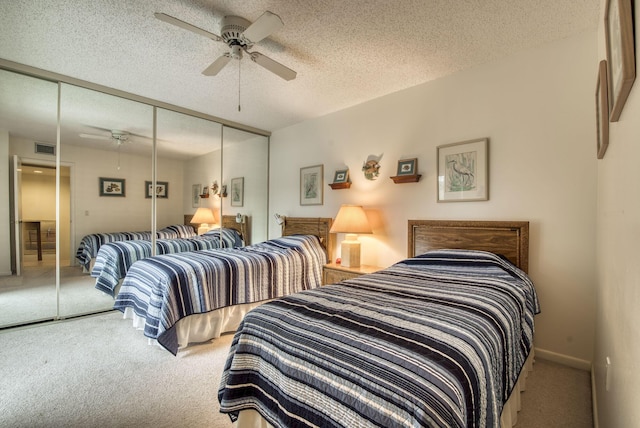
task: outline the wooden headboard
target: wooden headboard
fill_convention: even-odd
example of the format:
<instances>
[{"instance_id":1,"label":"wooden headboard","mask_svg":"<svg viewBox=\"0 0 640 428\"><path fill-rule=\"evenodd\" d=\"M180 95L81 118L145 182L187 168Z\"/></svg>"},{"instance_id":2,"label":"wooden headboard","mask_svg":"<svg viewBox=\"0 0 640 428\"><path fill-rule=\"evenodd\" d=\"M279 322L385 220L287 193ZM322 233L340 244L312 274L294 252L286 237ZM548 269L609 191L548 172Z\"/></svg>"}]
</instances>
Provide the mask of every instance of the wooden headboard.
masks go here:
<instances>
[{"instance_id":1,"label":"wooden headboard","mask_svg":"<svg viewBox=\"0 0 640 428\"><path fill-rule=\"evenodd\" d=\"M335 244L335 235L329 232L332 225L333 218L315 218L293 217L285 217L285 221L282 228L282 236L285 236L297 234L305 234L319 236L323 244L327 253L328 261L333 260Z\"/></svg>"},{"instance_id":2,"label":"wooden headboard","mask_svg":"<svg viewBox=\"0 0 640 428\"><path fill-rule=\"evenodd\" d=\"M242 223L236 223L236 215L223 215L221 221L221 227L225 228L234 229L240 232L246 245L251 244L249 231L250 229L250 216L244 216L246 222ZM197 231L200 225L195 223L191 223L191 218L194 216L185 214L184 217L184 223L192 226Z\"/></svg>"},{"instance_id":3,"label":"wooden headboard","mask_svg":"<svg viewBox=\"0 0 640 428\"><path fill-rule=\"evenodd\" d=\"M408 257L413 257L431 250L442 249L470 249L487 251L503 255L526 273L528 268L529 222L525 221L462 221L440 220L408 220Z\"/></svg>"}]
</instances>

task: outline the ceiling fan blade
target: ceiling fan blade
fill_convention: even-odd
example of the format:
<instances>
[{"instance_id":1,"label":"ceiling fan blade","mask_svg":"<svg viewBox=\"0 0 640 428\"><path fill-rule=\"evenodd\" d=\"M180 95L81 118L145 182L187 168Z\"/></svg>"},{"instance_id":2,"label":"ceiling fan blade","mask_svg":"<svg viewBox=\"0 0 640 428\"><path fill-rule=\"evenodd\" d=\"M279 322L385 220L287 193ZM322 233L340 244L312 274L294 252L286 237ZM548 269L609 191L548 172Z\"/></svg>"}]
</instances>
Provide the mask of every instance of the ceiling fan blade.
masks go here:
<instances>
[{"instance_id":1,"label":"ceiling fan blade","mask_svg":"<svg viewBox=\"0 0 640 428\"><path fill-rule=\"evenodd\" d=\"M289 81L295 79L297 74L295 71L258 52L251 52L250 55L252 60L261 66L272 72L285 80Z\"/></svg>"},{"instance_id":2,"label":"ceiling fan blade","mask_svg":"<svg viewBox=\"0 0 640 428\"><path fill-rule=\"evenodd\" d=\"M195 26L179 19L163 13L156 12L154 15L157 19L171 24L195 33L211 39L215 41L222 41L221 37L215 34Z\"/></svg>"},{"instance_id":3,"label":"ceiling fan blade","mask_svg":"<svg viewBox=\"0 0 640 428\"><path fill-rule=\"evenodd\" d=\"M204 70L202 74L206 76L213 76L218 74L231 59L231 55L229 53L225 53L217 59Z\"/></svg>"},{"instance_id":4,"label":"ceiling fan blade","mask_svg":"<svg viewBox=\"0 0 640 428\"><path fill-rule=\"evenodd\" d=\"M251 43L256 43L267 37L274 32L285 25L279 16L269 11L265 11L260 17L243 32L242 37Z\"/></svg>"},{"instance_id":5,"label":"ceiling fan blade","mask_svg":"<svg viewBox=\"0 0 640 428\"><path fill-rule=\"evenodd\" d=\"M104 135L88 134L82 133L78 135L82 138L86 138L104 140L112 140L112 136L104 136Z\"/></svg>"}]
</instances>

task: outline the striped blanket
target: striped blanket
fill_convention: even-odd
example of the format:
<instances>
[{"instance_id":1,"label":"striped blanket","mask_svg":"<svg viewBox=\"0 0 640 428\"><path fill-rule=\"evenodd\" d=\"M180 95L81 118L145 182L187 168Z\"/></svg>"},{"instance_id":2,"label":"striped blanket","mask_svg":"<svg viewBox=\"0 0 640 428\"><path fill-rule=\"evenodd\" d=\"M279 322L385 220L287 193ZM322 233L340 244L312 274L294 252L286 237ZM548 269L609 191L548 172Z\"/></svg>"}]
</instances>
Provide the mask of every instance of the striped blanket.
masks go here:
<instances>
[{"instance_id":1,"label":"striped blanket","mask_svg":"<svg viewBox=\"0 0 640 428\"><path fill-rule=\"evenodd\" d=\"M89 234L83 237L76 251L76 258L85 271L89 271L92 259L96 258L102 245L113 242L136 240L151 240L152 233L149 231L142 231L140 232L124 232L102 233ZM157 231L156 236L157 239L167 239L190 238L196 236L195 230L191 226L178 224L169 226Z\"/></svg>"},{"instance_id":2,"label":"striped blanket","mask_svg":"<svg viewBox=\"0 0 640 428\"><path fill-rule=\"evenodd\" d=\"M136 315L145 319L144 335L155 340L175 355L178 349L175 325L181 319L194 314L199 314L234 305L258 302L321 286L322 267L326 261L326 254L317 236L302 235L279 238L240 248L211 250L156 256L141 260L132 265L123 281L113 308L123 312L130 307Z\"/></svg>"},{"instance_id":3,"label":"striped blanket","mask_svg":"<svg viewBox=\"0 0 640 428\"><path fill-rule=\"evenodd\" d=\"M443 250L406 260L381 271L275 300L260 306L246 315L233 340L218 392L221 410L235 420L240 410L256 409L268 422L277 427L499 427L502 407L511 392L532 346L535 313L540 311L532 282L523 272L494 254L482 252Z\"/></svg>"},{"instance_id":4,"label":"striped blanket","mask_svg":"<svg viewBox=\"0 0 640 428\"><path fill-rule=\"evenodd\" d=\"M150 240L133 240L131 241L112 242L102 245L96 258L95 264L91 272L91 276L96 278L95 288L114 297L119 282L126 274L133 263L152 255L152 245ZM219 248L231 248L244 246L239 232L233 229L222 228L212 230L203 235L188 239L156 240L156 254L168 254L191 251L195 251Z\"/></svg>"}]
</instances>

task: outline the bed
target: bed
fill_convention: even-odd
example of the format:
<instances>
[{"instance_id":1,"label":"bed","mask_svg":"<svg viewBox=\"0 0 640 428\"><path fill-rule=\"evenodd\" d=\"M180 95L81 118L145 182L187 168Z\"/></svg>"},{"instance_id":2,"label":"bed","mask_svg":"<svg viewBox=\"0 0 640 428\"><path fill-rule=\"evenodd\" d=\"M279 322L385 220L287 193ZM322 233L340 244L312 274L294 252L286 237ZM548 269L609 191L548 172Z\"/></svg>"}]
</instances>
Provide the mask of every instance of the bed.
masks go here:
<instances>
[{"instance_id":1,"label":"bed","mask_svg":"<svg viewBox=\"0 0 640 428\"><path fill-rule=\"evenodd\" d=\"M89 273L91 272L96 257L102 245L113 242L136 240L151 240L152 236L151 231L141 231L137 232L121 232L99 233L85 235L82 239L76 251L76 258L82 267L84 272ZM195 231L192 226L179 224L175 224L166 227L156 232L156 239L166 239L189 238L196 236Z\"/></svg>"},{"instance_id":2,"label":"bed","mask_svg":"<svg viewBox=\"0 0 640 428\"><path fill-rule=\"evenodd\" d=\"M121 281L125 276L131 266L135 261L152 256L152 244L150 240L135 240L112 242L104 244L100 247L91 271L91 276L96 278L95 288L114 297ZM165 239L156 239L156 254L169 254L181 252L205 250L210 249L239 247L244 245L244 237L247 232L244 224L236 223L235 216L222 216L222 222L223 226L212 230L200 236L191 236L187 238Z\"/></svg>"},{"instance_id":3,"label":"bed","mask_svg":"<svg viewBox=\"0 0 640 428\"><path fill-rule=\"evenodd\" d=\"M235 331L245 313L249 310L273 298L320 286L322 279L322 267L327 261L327 243L333 243L333 238L329 233L332 222L331 218L289 218L285 224L283 237L239 248L232 248L183 253L160 255L140 260L132 265L123 281L115 301L114 308L123 312L125 318L131 318L135 327L144 330L144 335L174 354L190 343L206 341L218 337L223 333Z\"/></svg>"},{"instance_id":4,"label":"bed","mask_svg":"<svg viewBox=\"0 0 640 428\"><path fill-rule=\"evenodd\" d=\"M533 319L539 308L535 290L528 276L528 222L419 221L409 220L408 258L381 271L280 298L260 306L246 315L234 337L218 391L221 412L229 414L239 427L300 426L350 426L509 427L516 423L520 389L533 360Z\"/></svg>"}]
</instances>

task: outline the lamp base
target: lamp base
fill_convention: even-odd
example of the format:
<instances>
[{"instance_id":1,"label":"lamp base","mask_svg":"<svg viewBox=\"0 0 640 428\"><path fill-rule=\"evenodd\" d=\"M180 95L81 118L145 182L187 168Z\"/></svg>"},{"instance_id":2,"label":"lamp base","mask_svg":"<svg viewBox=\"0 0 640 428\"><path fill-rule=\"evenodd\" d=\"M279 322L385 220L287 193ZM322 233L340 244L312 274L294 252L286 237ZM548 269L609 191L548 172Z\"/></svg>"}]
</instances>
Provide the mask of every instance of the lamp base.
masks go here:
<instances>
[{"instance_id":1,"label":"lamp base","mask_svg":"<svg viewBox=\"0 0 640 428\"><path fill-rule=\"evenodd\" d=\"M345 267L360 267L360 258L361 260L360 252L361 244L357 239L357 235L353 234L347 234L346 239L342 241L341 246L341 265Z\"/></svg>"},{"instance_id":2,"label":"lamp base","mask_svg":"<svg viewBox=\"0 0 640 428\"><path fill-rule=\"evenodd\" d=\"M210 230L210 226L207 224L200 224L202 225L198 228L197 233L198 235L202 235Z\"/></svg>"}]
</instances>

